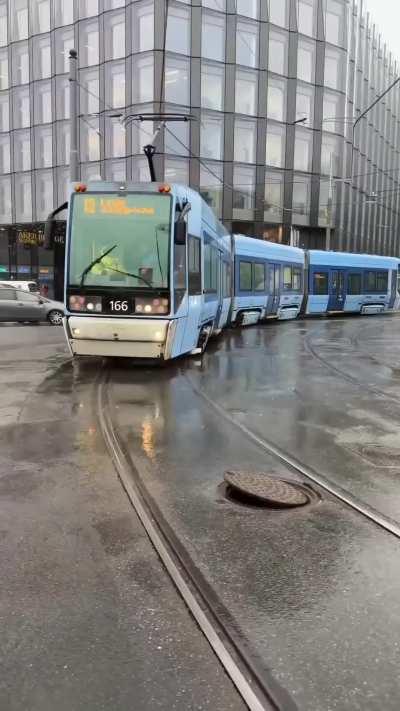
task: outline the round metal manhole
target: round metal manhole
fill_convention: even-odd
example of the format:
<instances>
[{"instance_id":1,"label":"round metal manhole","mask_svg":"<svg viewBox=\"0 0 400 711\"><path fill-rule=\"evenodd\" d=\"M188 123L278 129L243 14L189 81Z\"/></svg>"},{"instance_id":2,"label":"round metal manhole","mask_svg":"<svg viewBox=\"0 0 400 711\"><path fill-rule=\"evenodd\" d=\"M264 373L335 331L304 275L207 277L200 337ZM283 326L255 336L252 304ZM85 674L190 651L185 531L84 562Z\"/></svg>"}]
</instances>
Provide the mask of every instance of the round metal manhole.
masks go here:
<instances>
[{"instance_id":1,"label":"round metal manhole","mask_svg":"<svg viewBox=\"0 0 400 711\"><path fill-rule=\"evenodd\" d=\"M224 477L225 483L229 488L231 494L240 499L244 499L249 503L252 499L257 505L261 505L279 508L288 508L292 507L303 506L310 502L311 498L310 494L300 484L292 483L276 477L271 476L263 472L241 471L231 471L225 471Z\"/></svg>"}]
</instances>

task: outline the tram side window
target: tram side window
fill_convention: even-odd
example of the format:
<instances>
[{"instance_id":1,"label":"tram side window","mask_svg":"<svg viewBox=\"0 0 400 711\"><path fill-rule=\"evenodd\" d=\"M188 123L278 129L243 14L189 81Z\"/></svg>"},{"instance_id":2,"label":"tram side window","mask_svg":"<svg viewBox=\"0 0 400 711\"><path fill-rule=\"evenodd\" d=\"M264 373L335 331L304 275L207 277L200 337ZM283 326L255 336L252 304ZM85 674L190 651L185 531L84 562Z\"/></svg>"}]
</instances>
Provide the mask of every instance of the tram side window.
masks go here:
<instances>
[{"instance_id":1,"label":"tram side window","mask_svg":"<svg viewBox=\"0 0 400 711\"><path fill-rule=\"evenodd\" d=\"M314 288L313 293L317 295L328 295L328 273L324 272L320 273L314 273Z\"/></svg>"},{"instance_id":2,"label":"tram side window","mask_svg":"<svg viewBox=\"0 0 400 711\"><path fill-rule=\"evenodd\" d=\"M301 291L302 287L302 272L301 268L295 267L293 267L293 271L292 286L293 290L297 291Z\"/></svg>"},{"instance_id":3,"label":"tram side window","mask_svg":"<svg viewBox=\"0 0 400 711\"><path fill-rule=\"evenodd\" d=\"M397 277L397 292L400 293L400 268L398 268Z\"/></svg>"},{"instance_id":4,"label":"tram side window","mask_svg":"<svg viewBox=\"0 0 400 711\"><path fill-rule=\"evenodd\" d=\"M227 298L231 296L231 264L226 262L223 262L223 295L226 299Z\"/></svg>"},{"instance_id":5,"label":"tram side window","mask_svg":"<svg viewBox=\"0 0 400 711\"><path fill-rule=\"evenodd\" d=\"M217 291L217 277L218 259L218 255L217 250L212 247L209 243L206 243L204 247L204 285L205 291L209 293L213 293Z\"/></svg>"},{"instance_id":6,"label":"tram side window","mask_svg":"<svg viewBox=\"0 0 400 711\"><path fill-rule=\"evenodd\" d=\"M200 240L192 235L189 235L188 242L188 287L189 295L194 295L201 294L201 279Z\"/></svg>"},{"instance_id":7,"label":"tram side window","mask_svg":"<svg viewBox=\"0 0 400 711\"><path fill-rule=\"evenodd\" d=\"M292 267L286 265L283 269L283 288L286 292L287 291L292 289Z\"/></svg>"},{"instance_id":8,"label":"tram side window","mask_svg":"<svg viewBox=\"0 0 400 711\"><path fill-rule=\"evenodd\" d=\"M184 297L186 288L186 245L180 245L174 244L174 305L175 311L176 313Z\"/></svg>"},{"instance_id":9,"label":"tram side window","mask_svg":"<svg viewBox=\"0 0 400 711\"><path fill-rule=\"evenodd\" d=\"M387 292L388 284L388 272L378 272L370 271L366 273L366 291L371 292Z\"/></svg>"},{"instance_id":10,"label":"tram side window","mask_svg":"<svg viewBox=\"0 0 400 711\"><path fill-rule=\"evenodd\" d=\"M266 280L265 273L265 265L258 263L254 263L254 291L265 291Z\"/></svg>"},{"instance_id":11,"label":"tram side window","mask_svg":"<svg viewBox=\"0 0 400 711\"><path fill-rule=\"evenodd\" d=\"M360 295L362 292L361 274L356 274L352 273L354 274L349 274L348 279L348 295Z\"/></svg>"},{"instance_id":12,"label":"tram side window","mask_svg":"<svg viewBox=\"0 0 400 711\"><path fill-rule=\"evenodd\" d=\"M382 292L387 292L388 286L388 272L378 272L376 276L377 287L377 291Z\"/></svg>"},{"instance_id":13,"label":"tram side window","mask_svg":"<svg viewBox=\"0 0 400 711\"><path fill-rule=\"evenodd\" d=\"M252 291L252 266L251 262L240 261L239 272L239 285L240 291Z\"/></svg>"}]
</instances>

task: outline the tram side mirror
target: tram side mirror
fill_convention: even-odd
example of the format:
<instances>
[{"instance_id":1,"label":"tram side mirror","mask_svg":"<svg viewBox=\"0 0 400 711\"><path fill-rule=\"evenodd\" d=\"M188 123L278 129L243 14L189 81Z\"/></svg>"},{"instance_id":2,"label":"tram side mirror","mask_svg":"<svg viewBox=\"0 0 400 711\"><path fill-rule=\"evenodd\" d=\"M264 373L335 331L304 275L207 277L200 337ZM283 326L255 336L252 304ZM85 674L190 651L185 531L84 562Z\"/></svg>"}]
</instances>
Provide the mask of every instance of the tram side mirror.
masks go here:
<instances>
[{"instance_id":1,"label":"tram side mirror","mask_svg":"<svg viewBox=\"0 0 400 711\"><path fill-rule=\"evenodd\" d=\"M176 245L186 245L187 229L187 225L184 220L180 220L175 223L174 241Z\"/></svg>"}]
</instances>

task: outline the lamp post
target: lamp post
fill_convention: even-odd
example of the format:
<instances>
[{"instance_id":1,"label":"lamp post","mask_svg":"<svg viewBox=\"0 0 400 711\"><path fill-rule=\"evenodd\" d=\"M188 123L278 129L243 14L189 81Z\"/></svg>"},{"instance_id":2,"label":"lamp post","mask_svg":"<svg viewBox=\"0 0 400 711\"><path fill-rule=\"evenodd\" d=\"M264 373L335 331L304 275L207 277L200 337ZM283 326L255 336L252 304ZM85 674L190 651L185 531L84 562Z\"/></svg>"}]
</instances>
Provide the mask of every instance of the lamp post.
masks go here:
<instances>
[{"instance_id":1,"label":"lamp post","mask_svg":"<svg viewBox=\"0 0 400 711\"><path fill-rule=\"evenodd\" d=\"M69 87L70 91L69 95L70 113L70 145L69 156L70 164L69 173L71 182L77 181L79 178L78 142L78 136L77 83L77 60L78 56L75 49L70 49L69 54Z\"/></svg>"}]
</instances>

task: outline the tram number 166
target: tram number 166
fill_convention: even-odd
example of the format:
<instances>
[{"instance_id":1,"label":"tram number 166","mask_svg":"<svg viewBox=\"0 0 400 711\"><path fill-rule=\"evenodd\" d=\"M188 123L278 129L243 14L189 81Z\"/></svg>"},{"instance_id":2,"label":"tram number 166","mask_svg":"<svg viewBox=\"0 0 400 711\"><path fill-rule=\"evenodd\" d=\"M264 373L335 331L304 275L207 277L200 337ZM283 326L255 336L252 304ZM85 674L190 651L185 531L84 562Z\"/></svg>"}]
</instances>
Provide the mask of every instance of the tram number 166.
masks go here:
<instances>
[{"instance_id":1,"label":"tram number 166","mask_svg":"<svg viewBox=\"0 0 400 711\"><path fill-rule=\"evenodd\" d=\"M109 303L109 307L111 312L125 312L125 313L129 311L129 304L127 300L110 300Z\"/></svg>"}]
</instances>

